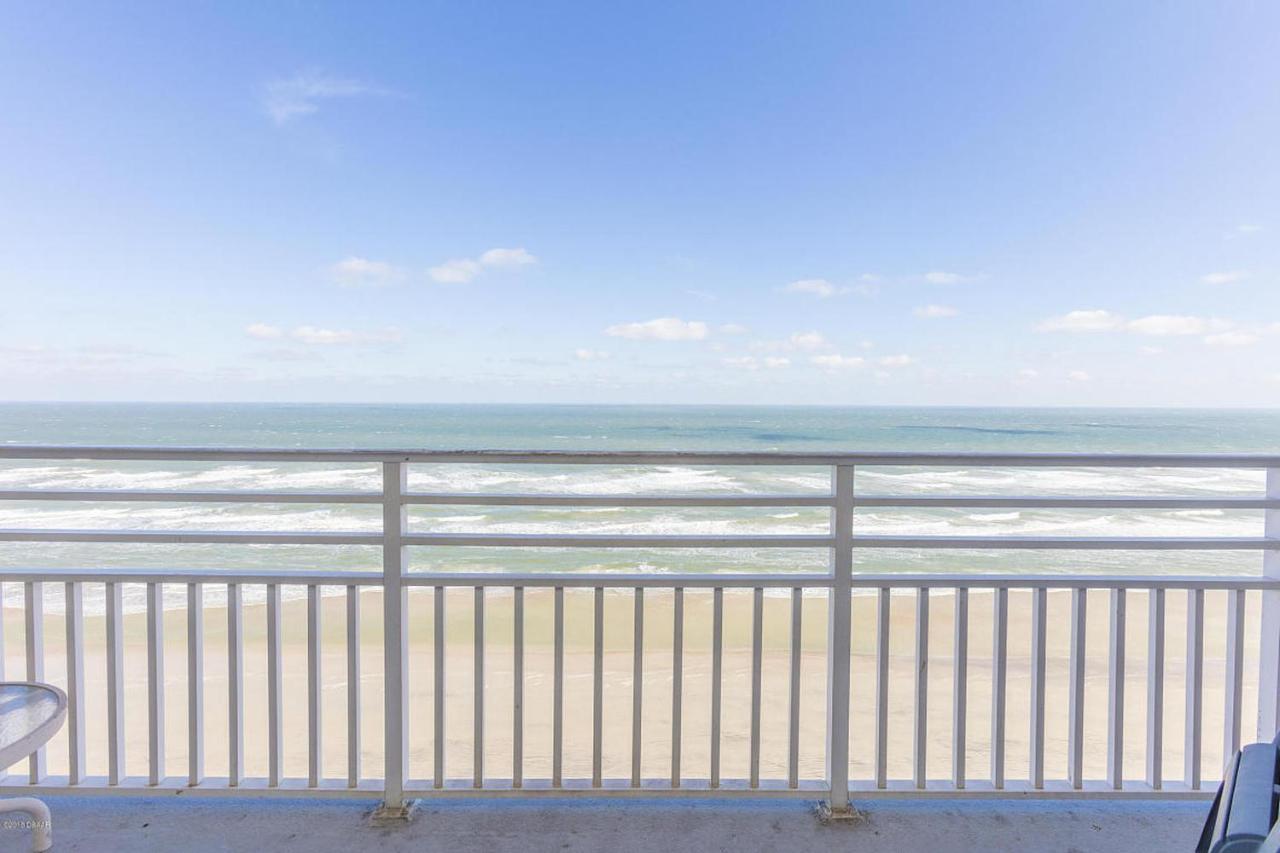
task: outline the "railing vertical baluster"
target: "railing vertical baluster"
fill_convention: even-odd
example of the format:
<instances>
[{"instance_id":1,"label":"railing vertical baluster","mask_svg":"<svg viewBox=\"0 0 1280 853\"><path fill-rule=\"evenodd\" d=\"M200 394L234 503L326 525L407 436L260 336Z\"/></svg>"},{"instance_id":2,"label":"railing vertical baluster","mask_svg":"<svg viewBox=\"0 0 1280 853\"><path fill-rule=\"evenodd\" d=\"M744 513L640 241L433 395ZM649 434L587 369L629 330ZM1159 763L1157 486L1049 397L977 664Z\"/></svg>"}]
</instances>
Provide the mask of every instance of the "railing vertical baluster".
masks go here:
<instances>
[{"instance_id":1,"label":"railing vertical baluster","mask_svg":"<svg viewBox=\"0 0 1280 853\"><path fill-rule=\"evenodd\" d=\"M283 716L282 708L283 686L281 587L277 584L268 584L266 590L267 685L268 725L268 787L278 787L282 779Z\"/></svg>"},{"instance_id":2,"label":"railing vertical baluster","mask_svg":"<svg viewBox=\"0 0 1280 853\"><path fill-rule=\"evenodd\" d=\"M644 625L644 589L641 587L634 590L633 644L632 715L632 759L631 782L632 787L640 787L641 781L642 731L643 687L643 647Z\"/></svg>"},{"instance_id":3,"label":"railing vertical baluster","mask_svg":"<svg viewBox=\"0 0 1280 853\"><path fill-rule=\"evenodd\" d=\"M849 794L849 753L850 665L852 634L852 590L854 487L855 468L849 464L834 467L832 475L832 489L834 500L830 515L829 527L833 540L830 557L831 575L827 644L828 672L826 774L829 790L826 806L832 816L847 817L852 815Z\"/></svg>"},{"instance_id":4,"label":"railing vertical baluster","mask_svg":"<svg viewBox=\"0 0 1280 853\"><path fill-rule=\"evenodd\" d=\"M966 781L967 701L968 612L968 588L958 588L955 593L954 606L953 676L952 782L957 789L964 789Z\"/></svg>"},{"instance_id":5,"label":"railing vertical baluster","mask_svg":"<svg viewBox=\"0 0 1280 853\"><path fill-rule=\"evenodd\" d=\"M1163 740L1165 645L1165 589L1158 588L1149 591L1147 705L1147 783L1154 791L1162 787L1163 770L1162 765Z\"/></svg>"},{"instance_id":6,"label":"railing vertical baluster","mask_svg":"<svg viewBox=\"0 0 1280 853\"><path fill-rule=\"evenodd\" d=\"M79 785L85 776L85 724L84 701L83 598L82 585L77 582L66 582L64 603L65 617L68 707L67 713L69 785ZM0 625L0 633L4 627Z\"/></svg>"},{"instance_id":7,"label":"railing vertical baluster","mask_svg":"<svg viewBox=\"0 0 1280 853\"><path fill-rule=\"evenodd\" d=\"M1072 788L1078 790L1083 787L1084 733L1085 706L1084 697L1086 666L1087 607L1088 590L1083 588L1072 589L1072 603L1069 674L1068 771L1068 779Z\"/></svg>"},{"instance_id":8,"label":"railing vertical baluster","mask_svg":"<svg viewBox=\"0 0 1280 853\"><path fill-rule=\"evenodd\" d=\"M202 782L204 774L204 655L203 583L187 583L187 635L188 785L194 787Z\"/></svg>"},{"instance_id":9,"label":"railing vertical baluster","mask_svg":"<svg viewBox=\"0 0 1280 853\"><path fill-rule=\"evenodd\" d=\"M788 724L788 752L787 773L788 787L798 788L799 768L800 695L802 650L802 621L803 589L795 586L791 592L790 658L789 679Z\"/></svg>"},{"instance_id":10,"label":"railing vertical baluster","mask_svg":"<svg viewBox=\"0 0 1280 853\"><path fill-rule=\"evenodd\" d=\"M433 776L433 788L440 789L444 788L445 774L445 761L446 681L446 629L445 590L444 586L434 586L433 591Z\"/></svg>"},{"instance_id":11,"label":"railing vertical baluster","mask_svg":"<svg viewBox=\"0 0 1280 853\"><path fill-rule=\"evenodd\" d=\"M673 591L673 641L672 664L673 668L672 685L672 727L671 788L680 788L681 775L682 717L684 589L676 587Z\"/></svg>"},{"instance_id":12,"label":"railing vertical baluster","mask_svg":"<svg viewBox=\"0 0 1280 853\"><path fill-rule=\"evenodd\" d=\"M4 602L4 583L0 581L0 680L5 680L6 676L6 670L5 631Z\"/></svg>"},{"instance_id":13,"label":"railing vertical baluster","mask_svg":"<svg viewBox=\"0 0 1280 853\"><path fill-rule=\"evenodd\" d=\"M1037 587L1032 590L1031 661L1031 704L1029 740L1029 778L1034 789L1043 789L1044 783L1046 657L1047 588Z\"/></svg>"},{"instance_id":14,"label":"railing vertical baluster","mask_svg":"<svg viewBox=\"0 0 1280 853\"><path fill-rule=\"evenodd\" d=\"M552 786L558 788L562 786L564 702L564 587L558 585L554 589L553 600L553 698L552 731Z\"/></svg>"},{"instance_id":15,"label":"railing vertical baluster","mask_svg":"<svg viewBox=\"0 0 1280 853\"><path fill-rule=\"evenodd\" d=\"M720 786L721 707L723 624L723 588L717 587L713 592L712 648L710 753L710 784L713 789Z\"/></svg>"},{"instance_id":16,"label":"railing vertical baluster","mask_svg":"<svg viewBox=\"0 0 1280 853\"><path fill-rule=\"evenodd\" d=\"M760 779L760 760L762 664L763 604L763 588L757 587L753 592L752 649L751 693L749 784L751 788L758 788Z\"/></svg>"},{"instance_id":17,"label":"railing vertical baluster","mask_svg":"<svg viewBox=\"0 0 1280 853\"><path fill-rule=\"evenodd\" d=\"M24 586L25 609L26 657L26 677L28 681L44 681L44 628L43 583L27 581ZM46 774L46 751L43 746L29 756L29 780L32 785L43 781Z\"/></svg>"},{"instance_id":18,"label":"railing vertical baluster","mask_svg":"<svg viewBox=\"0 0 1280 853\"><path fill-rule=\"evenodd\" d=\"M594 637L593 660L593 721L592 768L592 786L599 789L602 785L603 704L604 609L604 589L597 586L594 590Z\"/></svg>"},{"instance_id":19,"label":"railing vertical baluster","mask_svg":"<svg viewBox=\"0 0 1280 853\"><path fill-rule=\"evenodd\" d=\"M361 730L361 701L360 697L361 675L360 644L360 587L349 584L346 589L347 681L347 718L348 788L358 788L361 776L361 751L362 747ZM384 778L392 780L404 778L402 761L400 774L395 773L393 768L386 772ZM403 704L400 711L403 719Z\"/></svg>"},{"instance_id":20,"label":"railing vertical baluster","mask_svg":"<svg viewBox=\"0 0 1280 853\"><path fill-rule=\"evenodd\" d=\"M1201 784L1201 759L1203 692L1203 668L1204 590L1196 589L1187 592L1187 625L1186 636L1187 646L1185 688L1184 769L1184 782L1190 789L1199 789Z\"/></svg>"},{"instance_id":21,"label":"railing vertical baluster","mask_svg":"<svg viewBox=\"0 0 1280 853\"><path fill-rule=\"evenodd\" d=\"M473 683L473 787L481 789L484 785L484 767L485 745L484 739L485 687L485 651L484 632L485 610L485 587L476 586L473 593L473 626L474 630L473 649L474 676Z\"/></svg>"},{"instance_id":22,"label":"railing vertical baluster","mask_svg":"<svg viewBox=\"0 0 1280 853\"><path fill-rule=\"evenodd\" d=\"M403 792L408 761L408 737L406 715L408 706L407 639L407 595L403 587L407 552L402 539L408 528L408 515L403 496L408 488L408 465L401 461L389 461L382 464L382 522L384 697L384 792L380 815L399 816L404 808ZM358 669L358 640L357 636L356 665ZM348 765L358 764L358 757ZM353 738L358 742L358 731Z\"/></svg>"},{"instance_id":23,"label":"railing vertical baluster","mask_svg":"<svg viewBox=\"0 0 1280 853\"><path fill-rule=\"evenodd\" d=\"M1126 590L1121 587L1111 590L1109 649L1109 682L1107 776L1108 783L1114 790L1122 789L1124 781L1124 714L1125 668Z\"/></svg>"},{"instance_id":24,"label":"railing vertical baluster","mask_svg":"<svg viewBox=\"0 0 1280 853\"><path fill-rule=\"evenodd\" d=\"M150 582L147 586L148 697L148 723L149 785L158 786L164 777L165 762L164 757L165 750L164 673L164 635L163 584Z\"/></svg>"},{"instance_id":25,"label":"railing vertical baluster","mask_svg":"<svg viewBox=\"0 0 1280 853\"><path fill-rule=\"evenodd\" d=\"M1226 654L1223 761L1228 763L1241 746L1244 628L1246 598L1245 589L1228 591L1227 639Z\"/></svg>"},{"instance_id":26,"label":"railing vertical baluster","mask_svg":"<svg viewBox=\"0 0 1280 853\"><path fill-rule=\"evenodd\" d=\"M317 788L323 776L323 752L322 743L323 721L322 658L322 599L320 586L311 583L307 588L307 656L308 678L308 787Z\"/></svg>"},{"instance_id":27,"label":"railing vertical baluster","mask_svg":"<svg viewBox=\"0 0 1280 853\"><path fill-rule=\"evenodd\" d=\"M227 609L228 629L227 633L228 671L229 786L236 787L242 781L244 773L243 756L243 728L244 714L243 669L244 665L243 644L242 589L239 583L230 583L227 590Z\"/></svg>"},{"instance_id":28,"label":"railing vertical baluster","mask_svg":"<svg viewBox=\"0 0 1280 853\"><path fill-rule=\"evenodd\" d=\"M914 722L913 749L913 783L918 790L926 788L928 720L928 657L930 594L929 588L921 586L917 591L915 635Z\"/></svg>"},{"instance_id":29,"label":"railing vertical baluster","mask_svg":"<svg viewBox=\"0 0 1280 853\"><path fill-rule=\"evenodd\" d=\"M992 786L997 789L1003 789L1005 781L1005 744L1006 710L1008 611L1008 588L1000 587L993 592L993 664L992 687L992 729L990 753Z\"/></svg>"},{"instance_id":30,"label":"railing vertical baluster","mask_svg":"<svg viewBox=\"0 0 1280 853\"><path fill-rule=\"evenodd\" d=\"M1275 641L1280 635L1280 589L1264 589L1261 594L1260 646L1259 663L1257 735L1259 741L1270 742L1280 730L1280 642ZM1269 548L1263 551L1262 574L1266 580L1274 582L1280 579L1280 509L1269 508L1264 511L1264 536L1272 541ZM1270 468L1266 470L1265 497L1272 500L1280 500L1280 468Z\"/></svg>"},{"instance_id":31,"label":"railing vertical baluster","mask_svg":"<svg viewBox=\"0 0 1280 853\"><path fill-rule=\"evenodd\" d=\"M887 784L888 718L889 663L890 619L891 590L887 588L879 588L877 606L876 675L875 736L875 778L877 788L885 788Z\"/></svg>"},{"instance_id":32,"label":"railing vertical baluster","mask_svg":"<svg viewBox=\"0 0 1280 853\"><path fill-rule=\"evenodd\" d=\"M512 754L513 758L512 777L512 784L516 789L523 786L523 727L524 657L524 588L517 586L513 592L513 727Z\"/></svg>"},{"instance_id":33,"label":"railing vertical baluster","mask_svg":"<svg viewBox=\"0 0 1280 853\"><path fill-rule=\"evenodd\" d=\"M121 584L109 581L105 586L106 626L108 754L108 784L119 785L123 779L125 758L123 661L123 609Z\"/></svg>"}]
</instances>

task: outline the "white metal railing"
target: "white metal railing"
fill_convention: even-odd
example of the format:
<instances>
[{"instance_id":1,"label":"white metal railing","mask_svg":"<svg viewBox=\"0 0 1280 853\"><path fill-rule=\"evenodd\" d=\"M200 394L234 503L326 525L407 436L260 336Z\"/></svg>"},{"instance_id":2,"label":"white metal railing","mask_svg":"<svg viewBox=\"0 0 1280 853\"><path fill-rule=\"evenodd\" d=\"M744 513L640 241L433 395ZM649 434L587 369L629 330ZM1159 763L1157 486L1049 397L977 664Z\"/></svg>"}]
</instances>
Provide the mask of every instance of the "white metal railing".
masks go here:
<instances>
[{"instance_id":1,"label":"white metal railing","mask_svg":"<svg viewBox=\"0 0 1280 853\"><path fill-rule=\"evenodd\" d=\"M0 491L0 501L339 504L382 506L381 529L374 532L2 529L0 542L378 546L382 571L29 568L0 570L0 584L22 584L26 679L46 678L44 592L61 586L65 611L63 678L70 700L65 767L48 768L44 750L31 757L25 781L8 775L0 788L118 791L377 793L392 810L411 797L533 791L705 793L737 791L822 796L839 812L851 798L884 792L1139 796L1208 795L1203 771L1206 592L1226 593L1221 744L1225 755L1239 746L1243 730L1247 593L1260 592L1256 734L1269 740L1280 724L1280 456L1231 455L635 453L346 451L0 446L1 460L357 463L381 466L381 490L350 492L19 489ZM474 463L521 465L823 466L832 470L828 494L662 495L415 493L407 488L410 465ZM414 530L407 510L420 505L666 507L817 507L830 509L830 529L821 535L650 535L445 533ZM1245 496L899 496L856 493L855 470L880 467L1265 468L1266 494ZM854 534L854 513L869 508L1243 509L1264 511L1264 535L1255 537L944 536ZM831 553L828 573L478 573L409 571L408 549L421 546L547 548L822 548ZM1264 554L1259 575L864 574L853 571L858 549L1247 550ZM605 596L615 590L633 597L630 775L609 779L604 771L605 691ZM592 596L590 778L569 778L565 772L566 592ZM745 734L747 776L722 779L725 593L750 595L750 704ZM447 772L446 665L448 592L470 589L473 631L470 778ZM486 703L495 700L486 684L486 604L495 588L512 595L510 776L487 776ZM673 612L670 667L669 773L655 779L641 771L657 735L645 730L646 594L669 596ZM788 601L785 774L761 778L765 590ZM285 776L283 588L305 587L306 632L307 773L302 779ZM802 677L805 596L826 598L825 758L820 778L807 778L801 766ZM346 765L337 777L325 768L323 587L345 587ZM205 587L226 589L227 777L206 775ZM244 590L265 586L267 775L246 775L246 703ZM147 775L126 773L126 618L122 593L126 585L145 585ZM363 772L360 592L381 589L383 774L371 779ZM901 779L891 776L891 601L913 595L911 772ZM186 587L186 774L167 773L165 670L183 663L165 659L165 586ZM85 588L104 585L107 774L87 774ZM1063 591L1070 599L1064 777L1046 771L1048 701L1049 591ZM1029 591L1027 773L1017 780L1007 763L1011 591ZM1147 605L1145 767L1140 779L1126 772L1129 603L1133 595ZM1086 716L1098 688L1087 688L1089 592L1107 597L1105 775L1090 779ZM532 779L526 771L525 691L531 675L551 682L550 775ZM408 644L411 594L431 602L431 704L427 712L411 706ZM929 778L931 668L946 664L951 673L950 776ZM707 775L689 770L682 758L689 679L704 677L710 694ZM551 673L526 669L526 591L552 591ZM685 599L710 593L712 609L709 674L690 673L685 642ZM1182 779L1174 782L1166 771L1166 671L1175 658L1183 667ZM972 667L991 673L987 768L969 765ZM871 630L873 681L851 684L853 601L871 595ZM991 594L992 656L981 661L969 650L971 594ZM930 655L930 623L941 610L933 591L950 593L951 659ZM431 775L410 775L410 724L431 732ZM1185 657L1165 648L1168 601L1186 602ZM872 730L853 729L850 694L871 699ZM850 779L851 759L868 758L869 776Z\"/></svg>"}]
</instances>

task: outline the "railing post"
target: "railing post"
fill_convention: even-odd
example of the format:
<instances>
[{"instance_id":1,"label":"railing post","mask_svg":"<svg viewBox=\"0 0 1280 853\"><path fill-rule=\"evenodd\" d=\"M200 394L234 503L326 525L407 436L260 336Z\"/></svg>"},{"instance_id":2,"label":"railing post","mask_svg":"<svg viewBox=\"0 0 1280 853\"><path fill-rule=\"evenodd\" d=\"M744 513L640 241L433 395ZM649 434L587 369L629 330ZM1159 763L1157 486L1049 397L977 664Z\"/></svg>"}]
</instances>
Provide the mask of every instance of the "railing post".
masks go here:
<instances>
[{"instance_id":1,"label":"railing post","mask_svg":"<svg viewBox=\"0 0 1280 853\"><path fill-rule=\"evenodd\" d=\"M834 468L833 477L834 504L831 515L831 531L833 538L831 557L832 584L830 589L827 646L828 672L826 772L830 796L822 808L822 818L829 820L855 820L861 818L850 802L848 784L851 626L851 587L853 546L854 466L840 465Z\"/></svg>"},{"instance_id":2,"label":"railing post","mask_svg":"<svg viewBox=\"0 0 1280 853\"><path fill-rule=\"evenodd\" d=\"M384 716L384 801L374 814L374 820L406 820L411 817L412 804L405 801L404 790L407 749L405 718L407 699L405 664L407 653L407 601L402 582L406 559L403 537L407 528L407 509L403 497L407 489L407 467L404 461L390 461L382 464L383 546L383 584Z\"/></svg>"},{"instance_id":3,"label":"railing post","mask_svg":"<svg viewBox=\"0 0 1280 853\"><path fill-rule=\"evenodd\" d=\"M1271 741L1280 729L1280 590L1267 589L1261 593L1261 622L1259 691L1257 736L1260 741ZM1280 581L1280 541L1275 541L1272 546L1263 552L1263 576L1270 581ZM1280 540L1280 509L1269 508L1264 511L1264 534L1268 539ZM1280 499L1280 468L1269 468L1266 473L1266 497L1273 500Z\"/></svg>"}]
</instances>

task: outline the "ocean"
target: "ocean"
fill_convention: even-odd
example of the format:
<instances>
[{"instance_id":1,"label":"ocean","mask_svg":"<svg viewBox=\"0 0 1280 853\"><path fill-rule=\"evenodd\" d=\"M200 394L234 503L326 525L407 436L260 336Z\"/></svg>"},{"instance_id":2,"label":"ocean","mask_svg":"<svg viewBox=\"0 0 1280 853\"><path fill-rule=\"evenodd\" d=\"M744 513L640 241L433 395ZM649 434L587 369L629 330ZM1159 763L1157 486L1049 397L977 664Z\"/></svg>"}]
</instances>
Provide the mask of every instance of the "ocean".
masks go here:
<instances>
[{"instance_id":1,"label":"ocean","mask_svg":"<svg viewBox=\"0 0 1280 853\"><path fill-rule=\"evenodd\" d=\"M442 405L66 404L0 404L0 442L8 444L71 444L323 448L836 451L1280 452L1280 411L1248 410L585 406ZM830 488L826 469L792 468L422 465L411 468L412 490L610 494L820 492ZM798 534L826 532L827 514L822 508L651 509L436 506L411 508L411 527L434 532L662 534ZM1262 533L1262 512L1246 510L979 510L858 509L855 532L936 535L1255 536ZM1008 468L861 469L855 486L860 492L905 494L1260 495L1264 479L1261 471ZM380 475L374 465L257 463L157 463L0 461L0 489L130 489L377 490ZM381 521L378 507L296 505L68 503L0 501L0 528L295 530L377 530ZM823 550L548 549L414 548L410 568L417 571L770 572L824 570L828 558ZM66 567L83 568L175 567L298 570L379 570L380 554L371 547L0 543L0 568ZM1254 573L1261 564L1257 552L998 552L876 550L857 554L856 572ZM126 597L130 610L142 605L140 588ZM6 584L6 600L21 594L17 584Z\"/></svg>"}]
</instances>

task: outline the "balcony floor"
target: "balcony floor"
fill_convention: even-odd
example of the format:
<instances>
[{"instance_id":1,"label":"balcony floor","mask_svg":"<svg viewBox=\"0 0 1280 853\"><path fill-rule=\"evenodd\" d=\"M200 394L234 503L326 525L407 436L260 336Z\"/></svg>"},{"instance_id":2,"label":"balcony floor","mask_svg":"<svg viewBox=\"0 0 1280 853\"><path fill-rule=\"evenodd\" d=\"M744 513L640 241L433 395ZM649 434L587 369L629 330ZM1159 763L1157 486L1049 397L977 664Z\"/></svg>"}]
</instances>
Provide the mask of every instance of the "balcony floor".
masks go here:
<instances>
[{"instance_id":1,"label":"balcony floor","mask_svg":"<svg viewBox=\"0 0 1280 853\"><path fill-rule=\"evenodd\" d=\"M822 826L815 820L808 803L797 801L526 799L453 800L426 804L407 827L371 828L365 817L373 802L334 800L48 796L46 800L54 814L55 851L285 851L472 851L530 853L537 851L740 851L873 851L948 853L967 851L1033 851L1040 853L1091 853L1190 850L1197 838L1208 802L968 800L878 800L868 803L868 823L860 826ZM0 828L0 851L28 850L27 831Z\"/></svg>"}]
</instances>

